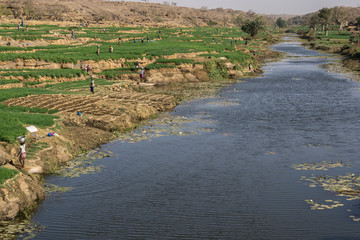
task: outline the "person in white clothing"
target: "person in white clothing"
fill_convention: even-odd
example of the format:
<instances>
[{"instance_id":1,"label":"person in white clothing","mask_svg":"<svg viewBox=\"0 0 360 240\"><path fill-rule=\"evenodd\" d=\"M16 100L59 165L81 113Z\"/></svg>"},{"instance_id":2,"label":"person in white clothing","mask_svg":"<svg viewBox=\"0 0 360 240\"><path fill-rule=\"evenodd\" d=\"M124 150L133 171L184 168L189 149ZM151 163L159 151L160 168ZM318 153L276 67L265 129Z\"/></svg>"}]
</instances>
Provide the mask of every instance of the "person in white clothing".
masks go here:
<instances>
[{"instance_id":1,"label":"person in white clothing","mask_svg":"<svg viewBox=\"0 0 360 240\"><path fill-rule=\"evenodd\" d=\"M19 159L19 160L21 167L24 167L25 163L26 153L25 144L26 146L25 141L25 136L21 142L20 140L19 155L18 153Z\"/></svg>"}]
</instances>

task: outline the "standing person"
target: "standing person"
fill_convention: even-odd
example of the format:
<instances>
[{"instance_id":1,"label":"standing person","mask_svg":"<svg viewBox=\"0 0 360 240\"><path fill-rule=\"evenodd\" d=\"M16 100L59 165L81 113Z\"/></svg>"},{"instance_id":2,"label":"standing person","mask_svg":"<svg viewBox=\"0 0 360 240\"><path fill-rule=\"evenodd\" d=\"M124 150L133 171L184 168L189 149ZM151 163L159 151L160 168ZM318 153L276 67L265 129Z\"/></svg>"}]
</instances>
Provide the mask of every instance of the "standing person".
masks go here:
<instances>
[{"instance_id":1,"label":"standing person","mask_svg":"<svg viewBox=\"0 0 360 240\"><path fill-rule=\"evenodd\" d=\"M75 38L74 33L73 29L72 31L71 29L71 38L75 39L73 38Z\"/></svg>"},{"instance_id":2,"label":"standing person","mask_svg":"<svg viewBox=\"0 0 360 240\"><path fill-rule=\"evenodd\" d=\"M91 79L90 90L93 95L94 93L95 82L94 75L91 76L91 77Z\"/></svg>"},{"instance_id":3,"label":"standing person","mask_svg":"<svg viewBox=\"0 0 360 240\"><path fill-rule=\"evenodd\" d=\"M88 74L91 70L91 68L89 64L88 64L85 69L86 69L86 70Z\"/></svg>"},{"instance_id":4,"label":"standing person","mask_svg":"<svg viewBox=\"0 0 360 240\"><path fill-rule=\"evenodd\" d=\"M142 80L144 76L144 68L143 66L140 72L140 80Z\"/></svg>"},{"instance_id":5,"label":"standing person","mask_svg":"<svg viewBox=\"0 0 360 240\"><path fill-rule=\"evenodd\" d=\"M136 61L134 65L135 65L136 70L138 71L139 65L138 61Z\"/></svg>"},{"instance_id":6,"label":"standing person","mask_svg":"<svg viewBox=\"0 0 360 240\"><path fill-rule=\"evenodd\" d=\"M100 53L100 45L97 45L97 54L99 57Z\"/></svg>"},{"instance_id":7,"label":"standing person","mask_svg":"<svg viewBox=\"0 0 360 240\"><path fill-rule=\"evenodd\" d=\"M21 167L24 167L25 163L26 154L25 143L25 135L24 137L20 137L19 140L20 144L18 156L19 156L19 160Z\"/></svg>"},{"instance_id":8,"label":"standing person","mask_svg":"<svg viewBox=\"0 0 360 240\"><path fill-rule=\"evenodd\" d=\"M136 38L134 36L133 40L133 43L136 43Z\"/></svg>"},{"instance_id":9,"label":"standing person","mask_svg":"<svg viewBox=\"0 0 360 240\"><path fill-rule=\"evenodd\" d=\"M122 38L120 36L118 39L118 44L120 47L122 40Z\"/></svg>"},{"instance_id":10,"label":"standing person","mask_svg":"<svg viewBox=\"0 0 360 240\"><path fill-rule=\"evenodd\" d=\"M110 53L113 53L113 49L112 45L110 45L109 50Z\"/></svg>"}]
</instances>

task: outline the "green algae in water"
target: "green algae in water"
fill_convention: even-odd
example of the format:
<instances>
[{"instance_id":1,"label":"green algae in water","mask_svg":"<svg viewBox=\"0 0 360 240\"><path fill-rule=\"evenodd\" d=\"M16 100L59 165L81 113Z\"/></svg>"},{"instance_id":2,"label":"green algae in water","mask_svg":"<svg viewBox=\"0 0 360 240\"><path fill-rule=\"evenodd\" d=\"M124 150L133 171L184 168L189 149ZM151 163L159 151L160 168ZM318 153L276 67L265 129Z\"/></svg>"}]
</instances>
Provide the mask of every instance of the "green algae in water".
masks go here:
<instances>
[{"instance_id":1,"label":"green algae in water","mask_svg":"<svg viewBox=\"0 0 360 240\"><path fill-rule=\"evenodd\" d=\"M28 239L33 239L37 234L45 229L45 226L40 225L34 223L29 220L22 220L24 221L14 222L0 221L0 239L6 240L19 239L27 240Z\"/></svg>"},{"instance_id":2,"label":"green algae in water","mask_svg":"<svg viewBox=\"0 0 360 240\"><path fill-rule=\"evenodd\" d=\"M333 209L339 207L343 207L344 205L339 201L329 200L325 200L326 203L322 204L316 202L311 199L309 200L305 200L306 203L310 205L311 205L311 210L320 210Z\"/></svg>"},{"instance_id":3,"label":"green algae in water","mask_svg":"<svg viewBox=\"0 0 360 240\"><path fill-rule=\"evenodd\" d=\"M50 195L54 193L62 193L70 191L74 189L73 187L61 187L57 185L48 183L44 184L44 186L46 195Z\"/></svg>"},{"instance_id":4,"label":"green algae in water","mask_svg":"<svg viewBox=\"0 0 360 240\"><path fill-rule=\"evenodd\" d=\"M187 118L182 116L174 116L167 114L163 115L159 118L150 122L148 126L143 127L141 130L120 136L120 141L130 143L134 143L142 141L150 141L155 138L166 136L174 136L172 135L180 136L184 136L197 135L201 134L205 132L211 132L215 130L210 127L205 127L202 125L210 125L214 123L214 122L202 118L207 114L202 112L202 114L191 118Z\"/></svg>"},{"instance_id":5,"label":"green algae in water","mask_svg":"<svg viewBox=\"0 0 360 240\"><path fill-rule=\"evenodd\" d=\"M337 193L338 196L343 196L347 198L347 200L351 200L360 199L360 176L353 174L348 174L344 176L339 176L335 177L326 175L318 176L313 175L310 177L302 177L302 181L303 180L311 182L307 185L315 187L321 187L325 190Z\"/></svg>"},{"instance_id":6,"label":"green algae in water","mask_svg":"<svg viewBox=\"0 0 360 240\"><path fill-rule=\"evenodd\" d=\"M94 150L85 155L80 156L69 162L67 164L65 167L57 171L56 174L60 176L72 178L75 177L80 177L81 175L88 174L93 174L102 170L103 166L93 166L91 165L95 160L105 158L114 155L112 152L103 150Z\"/></svg>"},{"instance_id":7,"label":"green algae in water","mask_svg":"<svg viewBox=\"0 0 360 240\"><path fill-rule=\"evenodd\" d=\"M342 162L338 162L332 161L328 162L326 161L324 162L316 163L312 163L296 164L292 165L292 169L293 168L296 170L302 170L306 171L310 170L312 171L323 170L325 171L329 169L340 167L346 167L344 166L350 167L350 165L346 165Z\"/></svg>"},{"instance_id":8,"label":"green algae in water","mask_svg":"<svg viewBox=\"0 0 360 240\"><path fill-rule=\"evenodd\" d=\"M345 197L349 201L360 199L360 176L351 173L341 176L335 176L324 175L316 176L313 174L310 176L302 176L300 180L303 181L307 181L306 185L313 188L320 187L327 191L333 192L338 196ZM332 168L343 167L351 167L351 166L342 162L322 162L320 163L316 163L296 164L292 166L294 169L299 170L312 171L327 170ZM333 209L338 207L342 207L345 205L337 201L329 200L325 200L325 203L323 204L316 202L311 199L309 200L304 200L307 204L311 205L310 210L318 210ZM349 217L356 222L360 221L360 215L350 215ZM350 210L346 210L349 212Z\"/></svg>"},{"instance_id":9,"label":"green algae in water","mask_svg":"<svg viewBox=\"0 0 360 240\"><path fill-rule=\"evenodd\" d=\"M240 105L240 103L235 101L223 100L219 100L221 101L210 102L206 104L209 105L224 106L235 106Z\"/></svg>"}]
</instances>

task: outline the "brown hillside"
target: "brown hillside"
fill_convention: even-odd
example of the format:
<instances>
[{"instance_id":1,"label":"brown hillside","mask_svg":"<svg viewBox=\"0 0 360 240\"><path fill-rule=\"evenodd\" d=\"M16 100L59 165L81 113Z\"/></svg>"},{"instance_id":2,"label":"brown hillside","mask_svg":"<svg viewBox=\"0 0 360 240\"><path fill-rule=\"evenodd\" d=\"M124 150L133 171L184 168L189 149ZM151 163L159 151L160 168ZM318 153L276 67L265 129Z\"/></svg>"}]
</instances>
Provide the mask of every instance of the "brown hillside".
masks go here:
<instances>
[{"instance_id":1,"label":"brown hillside","mask_svg":"<svg viewBox=\"0 0 360 240\"><path fill-rule=\"evenodd\" d=\"M197 9L160 4L149 3L105 1L99 0L58 0L54 1L42 0L0 0L0 3L4 5L11 10L11 15L15 18L19 19L23 18L29 20L47 20L64 21L100 23L106 21L112 21L118 24L125 25L158 25L189 26L224 25L233 26L236 18L240 17L246 19L253 16L253 13L246 13L242 11L237 11L229 9L224 9L220 8L212 10L202 9Z\"/></svg>"}]
</instances>

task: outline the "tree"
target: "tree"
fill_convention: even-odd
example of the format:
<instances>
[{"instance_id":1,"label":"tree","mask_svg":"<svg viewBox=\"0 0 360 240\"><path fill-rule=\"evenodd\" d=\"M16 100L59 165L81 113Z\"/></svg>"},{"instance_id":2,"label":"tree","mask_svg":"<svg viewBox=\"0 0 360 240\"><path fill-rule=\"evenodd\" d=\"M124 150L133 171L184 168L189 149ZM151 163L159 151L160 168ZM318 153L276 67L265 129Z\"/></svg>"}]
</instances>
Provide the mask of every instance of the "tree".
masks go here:
<instances>
[{"instance_id":1,"label":"tree","mask_svg":"<svg viewBox=\"0 0 360 240\"><path fill-rule=\"evenodd\" d=\"M325 8L321 9L318 15L322 24L323 28L324 31L325 29L325 35L328 36L328 27L331 21L332 17L332 10L328 8Z\"/></svg>"},{"instance_id":2,"label":"tree","mask_svg":"<svg viewBox=\"0 0 360 240\"><path fill-rule=\"evenodd\" d=\"M343 30L344 26L348 23L350 16L346 11L345 7L334 7L332 10L332 18L335 23L339 24L339 30Z\"/></svg>"},{"instance_id":3,"label":"tree","mask_svg":"<svg viewBox=\"0 0 360 240\"><path fill-rule=\"evenodd\" d=\"M276 26L278 26L280 28L285 28L286 26L287 25L285 20L280 17L276 20L276 24L275 22Z\"/></svg>"},{"instance_id":4,"label":"tree","mask_svg":"<svg viewBox=\"0 0 360 240\"><path fill-rule=\"evenodd\" d=\"M243 25L244 21L242 16L241 15L237 16L234 20L234 24L239 27L241 27Z\"/></svg>"},{"instance_id":5,"label":"tree","mask_svg":"<svg viewBox=\"0 0 360 240\"><path fill-rule=\"evenodd\" d=\"M262 19L261 17L257 17L256 19L252 21L248 20L245 22L241 29L245 32L251 35L251 37L253 37L257 34L265 29L265 24Z\"/></svg>"},{"instance_id":6,"label":"tree","mask_svg":"<svg viewBox=\"0 0 360 240\"><path fill-rule=\"evenodd\" d=\"M320 19L318 15L315 15L311 17L308 23L310 27L311 30L315 30L316 31L318 23L319 25L320 23Z\"/></svg>"}]
</instances>

